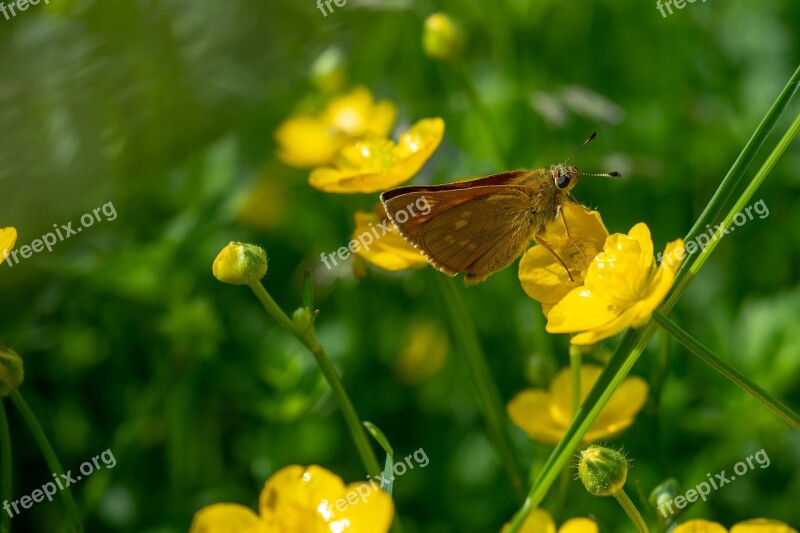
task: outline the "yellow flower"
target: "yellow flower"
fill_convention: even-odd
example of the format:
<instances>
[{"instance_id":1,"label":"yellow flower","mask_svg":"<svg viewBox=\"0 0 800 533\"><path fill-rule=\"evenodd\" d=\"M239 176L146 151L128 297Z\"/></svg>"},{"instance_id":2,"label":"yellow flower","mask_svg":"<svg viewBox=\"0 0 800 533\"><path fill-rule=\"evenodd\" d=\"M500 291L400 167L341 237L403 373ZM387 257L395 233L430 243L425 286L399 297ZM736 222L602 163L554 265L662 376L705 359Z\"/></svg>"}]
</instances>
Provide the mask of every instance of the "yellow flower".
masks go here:
<instances>
[{"instance_id":1,"label":"yellow flower","mask_svg":"<svg viewBox=\"0 0 800 533\"><path fill-rule=\"evenodd\" d=\"M0 228L0 261L4 261L13 248L17 238L17 232L14 227Z\"/></svg>"},{"instance_id":2,"label":"yellow flower","mask_svg":"<svg viewBox=\"0 0 800 533\"><path fill-rule=\"evenodd\" d=\"M405 337L407 341L406 345L395 360L393 365L395 373L402 383L417 384L422 382L434 375L440 370L446 360L449 348L449 338L447 333L439 324L428 322L414 325Z\"/></svg>"},{"instance_id":3,"label":"yellow flower","mask_svg":"<svg viewBox=\"0 0 800 533\"><path fill-rule=\"evenodd\" d=\"M355 215L355 221L356 225L353 234L353 241L360 243L357 249L356 253L367 261L385 270L396 271L428 265L427 261L421 252L408 243L394 228L387 218L381 206L376 206L375 211L381 213L381 215L359 211Z\"/></svg>"},{"instance_id":4,"label":"yellow flower","mask_svg":"<svg viewBox=\"0 0 800 533\"><path fill-rule=\"evenodd\" d=\"M372 193L388 189L406 181L419 171L441 142L444 132L444 121L440 118L421 119L395 143L385 138L373 137L350 142L343 147L337 156L333 167L320 167L313 170L309 177L310 184L319 190L336 193Z\"/></svg>"},{"instance_id":5,"label":"yellow flower","mask_svg":"<svg viewBox=\"0 0 800 533\"><path fill-rule=\"evenodd\" d=\"M556 529L554 521L550 514L546 510L540 509L534 509L528 516L520 529L520 533L556 533ZM558 533L598 533L599 531L595 522L587 518L575 518L569 520L558 529ZM508 523L503 528L502 533L506 533L509 528Z\"/></svg>"},{"instance_id":6,"label":"yellow flower","mask_svg":"<svg viewBox=\"0 0 800 533\"><path fill-rule=\"evenodd\" d=\"M730 533L798 533L796 530L781 522L758 518L746 521L735 525L730 529ZM680 525L674 529L673 533L728 533L727 529L718 523L699 519L695 520L691 520Z\"/></svg>"},{"instance_id":7,"label":"yellow flower","mask_svg":"<svg viewBox=\"0 0 800 533\"><path fill-rule=\"evenodd\" d=\"M518 276L525 291L530 297L542 303L545 314L574 288L581 286L592 259L601 251L608 234L598 211L591 211L574 202L567 202L562 207L572 239L568 238L562 222L560 218L550 221L541 237L558 255L568 267L573 278L572 282L564 268L550 252L540 245L533 246L523 256L520 262ZM583 253L576 249L576 243Z\"/></svg>"},{"instance_id":8,"label":"yellow flower","mask_svg":"<svg viewBox=\"0 0 800 533\"><path fill-rule=\"evenodd\" d=\"M396 118L396 106L387 100L376 102L369 90L363 87L358 87L351 91L331 100L324 110L316 114L299 114L289 118L279 125L274 135L278 144L278 157L289 165L302 168L307 168L330 163L347 140L367 136L383 137L389 133Z\"/></svg>"},{"instance_id":9,"label":"yellow flower","mask_svg":"<svg viewBox=\"0 0 800 533\"><path fill-rule=\"evenodd\" d=\"M345 485L339 477L319 466L304 467L297 465L291 465L278 471L267 480L259 498L259 515L246 507L236 504L215 504L205 507L196 513L190 529L191 533L387 533L391 525L394 511L393 501L374 482Z\"/></svg>"},{"instance_id":10,"label":"yellow flower","mask_svg":"<svg viewBox=\"0 0 800 533\"><path fill-rule=\"evenodd\" d=\"M517 394L507 405L507 411L512 422L526 432L533 439L543 443L554 444L559 442L572 420L572 385L570 368L565 368L557 374L550 385L549 390L527 389ZM614 393L595 421L583 437L584 442L606 439L621 432L633 423L636 415L644 405L650 388L643 379L634 376L626 378ZM585 398L602 372L601 367L586 364L581 366L581 401Z\"/></svg>"},{"instance_id":11,"label":"yellow flower","mask_svg":"<svg viewBox=\"0 0 800 533\"><path fill-rule=\"evenodd\" d=\"M464 36L461 27L456 23L446 14L439 12L429 16L426 20L423 35L423 47L426 54L430 57L437 60L447 60L455 58L459 53L463 47L464 41Z\"/></svg>"},{"instance_id":12,"label":"yellow flower","mask_svg":"<svg viewBox=\"0 0 800 533\"><path fill-rule=\"evenodd\" d=\"M667 244L664 255L665 259L657 268L653 254L653 245L648 227L643 222L634 226L628 234L613 234L606 239L603 252L596 256L587 271L583 286L573 289L549 311L546 330L551 333L578 333L570 342L580 345L592 344L621 332L628 327L639 327L645 324L673 285L676 273L684 256L683 241L679 239Z\"/></svg>"}]
</instances>

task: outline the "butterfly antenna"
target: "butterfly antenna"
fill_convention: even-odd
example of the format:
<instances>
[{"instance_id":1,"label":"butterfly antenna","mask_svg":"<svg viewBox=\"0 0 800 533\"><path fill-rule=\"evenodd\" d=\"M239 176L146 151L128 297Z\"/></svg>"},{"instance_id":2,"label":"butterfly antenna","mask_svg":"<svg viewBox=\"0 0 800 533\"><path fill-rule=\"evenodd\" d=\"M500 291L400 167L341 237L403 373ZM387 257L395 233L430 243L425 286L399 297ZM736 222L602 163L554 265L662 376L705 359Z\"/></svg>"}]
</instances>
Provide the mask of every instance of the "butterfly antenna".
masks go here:
<instances>
[{"instance_id":1,"label":"butterfly antenna","mask_svg":"<svg viewBox=\"0 0 800 533\"><path fill-rule=\"evenodd\" d=\"M622 176L620 172L614 171L613 172L601 173L590 173L580 172L579 174L583 176L591 176L606 177L617 178Z\"/></svg>"},{"instance_id":2,"label":"butterfly antenna","mask_svg":"<svg viewBox=\"0 0 800 533\"><path fill-rule=\"evenodd\" d=\"M577 148L563 163L565 164L568 162L583 148L596 137L596 132L592 132L592 133L582 144L582 145Z\"/></svg>"}]
</instances>

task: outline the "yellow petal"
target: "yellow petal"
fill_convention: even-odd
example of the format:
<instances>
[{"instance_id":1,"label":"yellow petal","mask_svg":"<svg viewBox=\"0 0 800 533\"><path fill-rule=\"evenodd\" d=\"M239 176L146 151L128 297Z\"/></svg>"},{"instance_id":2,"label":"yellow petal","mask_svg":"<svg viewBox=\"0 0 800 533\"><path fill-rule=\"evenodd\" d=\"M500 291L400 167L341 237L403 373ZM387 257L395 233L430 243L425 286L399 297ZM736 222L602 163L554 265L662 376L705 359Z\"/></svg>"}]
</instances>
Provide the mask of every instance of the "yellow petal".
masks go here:
<instances>
[{"instance_id":1,"label":"yellow petal","mask_svg":"<svg viewBox=\"0 0 800 533\"><path fill-rule=\"evenodd\" d=\"M545 509L534 509L528 516L520 529L520 533L556 533L556 528L553 520L550 514ZM508 523L502 528L502 533L506 533L510 527Z\"/></svg>"},{"instance_id":2,"label":"yellow petal","mask_svg":"<svg viewBox=\"0 0 800 533\"><path fill-rule=\"evenodd\" d=\"M366 135L381 137L387 136L390 132L395 121L397 113L397 109L395 105L388 101L378 101L372 109L372 115L367 126Z\"/></svg>"},{"instance_id":3,"label":"yellow petal","mask_svg":"<svg viewBox=\"0 0 800 533\"><path fill-rule=\"evenodd\" d=\"M682 261L682 257L674 261L668 260L662 261L657 270L655 275L643 297L641 303L652 311L656 309L666 296L674 283L676 274ZM681 238L667 244L663 257L677 257L678 251L684 249L684 242ZM638 327L644 324L634 324L634 327Z\"/></svg>"},{"instance_id":4,"label":"yellow petal","mask_svg":"<svg viewBox=\"0 0 800 533\"><path fill-rule=\"evenodd\" d=\"M640 307L634 306L624 310L608 322L595 328L580 333L571 338L570 343L576 345L591 345L618 334L628 328L636 317L640 316Z\"/></svg>"},{"instance_id":5,"label":"yellow petal","mask_svg":"<svg viewBox=\"0 0 800 533\"><path fill-rule=\"evenodd\" d=\"M569 293L556 305L549 312L546 330L551 333L570 333L588 330L602 326L610 322L616 315L613 304L604 299L597 291L593 291L584 286L574 289Z\"/></svg>"},{"instance_id":6,"label":"yellow petal","mask_svg":"<svg viewBox=\"0 0 800 533\"><path fill-rule=\"evenodd\" d=\"M190 533L268 533L267 526L252 510L241 505L224 503L216 504L205 507L196 513L190 527Z\"/></svg>"},{"instance_id":7,"label":"yellow petal","mask_svg":"<svg viewBox=\"0 0 800 533\"><path fill-rule=\"evenodd\" d=\"M620 309L637 300L645 289L651 278L651 267L644 268L648 261L652 265L652 254L648 257L644 256L640 241L630 235L616 233L607 238L603 251L595 257L586 274L585 286L593 291L601 294L608 301ZM642 238L641 229L638 224L632 231L638 238ZM647 233L646 226L642 225Z\"/></svg>"},{"instance_id":8,"label":"yellow petal","mask_svg":"<svg viewBox=\"0 0 800 533\"><path fill-rule=\"evenodd\" d=\"M348 503L355 499L354 495L358 496L356 503L349 504L342 513L337 508L335 514L330 523L329 530L334 533L385 533L389 531L393 519L394 505L391 498L379 488L378 483L354 483L347 486L344 497Z\"/></svg>"},{"instance_id":9,"label":"yellow petal","mask_svg":"<svg viewBox=\"0 0 800 533\"><path fill-rule=\"evenodd\" d=\"M420 120L409 131L402 135L397 145L386 139L370 138L348 143L340 150L333 167L320 167L313 170L309 177L309 183L314 187L325 192L342 193L373 193L393 187L410 179L424 164L441 142L444 131L444 121L438 118Z\"/></svg>"},{"instance_id":10,"label":"yellow petal","mask_svg":"<svg viewBox=\"0 0 800 533\"><path fill-rule=\"evenodd\" d=\"M279 125L275 133L275 137L278 144L278 157L286 164L301 168L307 168L330 163L345 141L345 137L336 130L330 127L324 122L311 115L297 115L288 119Z\"/></svg>"},{"instance_id":11,"label":"yellow petal","mask_svg":"<svg viewBox=\"0 0 800 533\"><path fill-rule=\"evenodd\" d=\"M743 522L733 526L729 533L798 533L796 530L781 522L761 518L757 518Z\"/></svg>"},{"instance_id":12,"label":"yellow petal","mask_svg":"<svg viewBox=\"0 0 800 533\"><path fill-rule=\"evenodd\" d=\"M727 533L727 531L724 527L717 523L699 519L697 520L691 520L676 527L672 533Z\"/></svg>"},{"instance_id":13,"label":"yellow petal","mask_svg":"<svg viewBox=\"0 0 800 533\"><path fill-rule=\"evenodd\" d=\"M568 239L561 218L548 222L542 237L566 264L573 278L571 281L564 268L550 252L541 246L537 245L529 249L520 261L519 278L526 293L532 298L548 306L556 304L572 289L581 285L590 261L602 248L608 233L598 212L588 210L575 202L566 202L562 208L573 240ZM582 252L576 250L576 243Z\"/></svg>"},{"instance_id":14,"label":"yellow petal","mask_svg":"<svg viewBox=\"0 0 800 533\"><path fill-rule=\"evenodd\" d=\"M360 211L355 214L356 226L353 233L353 240L359 242L358 255L374 265L385 270L394 271L420 267L427 265L427 261L421 252L408 243L386 220L380 220L377 215Z\"/></svg>"},{"instance_id":15,"label":"yellow petal","mask_svg":"<svg viewBox=\"0 0 800 533\"><path fill-rule=\"evenodd\" d=\"M558 533L600 533L596 523L592 520L587 518L575 518L567 521L559 528Z\"/></svg>"},{"instance_id":16,"label":"yellow petal","mask_svg":"<svg viewBox=\"0 0 800 533\"><path fill-rule=\"evenodd\" d=\"M17 238L17 232L14 227L0 228L0 261L5 260L7 256L13 248Z\"/></svg>"},{"instance_id":17,"label":"yellow petal","mask_svg":"<svg viewBox=\"0 0 800 533\"><path fill-rule=\"evenodd\" d=\"M318 524L325 524L334 513L333 504L344 492L344 484L340 478L323 468L314 465L307 467L292 465L279 470L268 479L260 495L259 506L261 517L271 524L279 524L285 531L316 532Z\"/></svg>"},{"instance_id":18,"label":"yellow petal","mask_svg":"<svg viewBox=\"0 0 800 533\"><path fill-rule=\"evenodd\" d=\"M558 420L554 417L553 404L549 393L543 390L531 389L526 389L517 394L507 405L507 412L512 422L523 430L534 440L545 443L552 444L558 443L566 428L562 421Z\"/></svg>"},{"instance_id":19,"label":"yellow petal","mask_svg":"<svg viewBox=\"0 0 800 533\"><path fill-rule=\"evenodd\" d=\"M352 138L365 135L386 136L390 130L396 117L396 109L395 105L387 101L374 102L373 96L367 88L360 86L331 100L322 114L322 120L329 126Z\"/></svg>"}]
</instances>

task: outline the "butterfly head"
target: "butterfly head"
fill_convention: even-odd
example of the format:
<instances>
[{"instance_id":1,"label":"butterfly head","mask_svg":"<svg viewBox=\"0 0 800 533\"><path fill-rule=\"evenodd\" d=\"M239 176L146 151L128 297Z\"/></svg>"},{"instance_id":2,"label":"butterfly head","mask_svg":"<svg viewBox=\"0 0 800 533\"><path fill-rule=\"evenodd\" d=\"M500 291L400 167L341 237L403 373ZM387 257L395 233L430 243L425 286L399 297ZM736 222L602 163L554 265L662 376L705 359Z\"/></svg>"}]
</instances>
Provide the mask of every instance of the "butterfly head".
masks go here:
<instances>
[{"instance_id":1,"label":"butterfly head","mask_svg":"<svg viewBox=\"0 0 800 533\"><path fill-rule=\"evenodd\" d=\"M574 165L560 164L551 167L551 176L557 189L565 193L569 192L577 183L579 173L577 167Z\"/></svg>"}]
</instances>

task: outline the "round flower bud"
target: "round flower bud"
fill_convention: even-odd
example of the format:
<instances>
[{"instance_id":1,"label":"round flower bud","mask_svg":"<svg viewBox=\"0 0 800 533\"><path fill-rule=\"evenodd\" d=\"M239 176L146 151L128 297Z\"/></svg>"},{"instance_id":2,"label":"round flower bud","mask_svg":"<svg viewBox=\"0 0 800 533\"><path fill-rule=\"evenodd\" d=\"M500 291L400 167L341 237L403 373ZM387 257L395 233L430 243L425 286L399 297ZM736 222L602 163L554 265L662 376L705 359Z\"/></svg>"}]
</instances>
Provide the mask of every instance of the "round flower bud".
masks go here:
<instances>
[{"instance_id":1,"label":"round flower bud","mask_svg":"<svg viewBox=\"0 0 800 533\"><path fill-rule=\"evenodd\" d=\"M236 242L231 242L219 253L214 262L212 268L213 275L220 281L235 285L247 285L259 281L267 273L267 255L263 249L255 245Z\"/></svg>"},{"instance_id":2,"label":"round flower bud","mask_svg":"<svg viewBox=\"0 0 800 533\"><path fill-rule=\"evenodd\" d=\"M13 350L6 348L0 348L0 396L6 397L17 388L24 381L24 369L21 357Z\"/></svg>"},{"instance_id":3,"label":"round flower bud","mask_svg":"<svg viewBox=\"0 0 800 533\"><path fill-rule=\"evenodd\" d=\"M463 33L459 25L448 16L440 12L428 17L425 22L425 26L423 36L423 47L426 54L430 57L437 60L449 60L455 58L460 52L464 43Z\"/></svg>"},{"instance_id":4,"label":"round flower bud","mask_svg":"<svg viewBox=\"0 0 800 533\"><path fill-rule=\"evenodd\" d=\"M310 69L310 78L312 82L321 92L329 94L339 92L344 86L347 78L345 67L344 57L340 50L336 48L330 48L321 53L313 63Z\"/></svg>"},{"instance_id":5,"label":"round flower bud","mask_svg":"<svg viewBox=\"0 0 800 533\"><path fill-rule=\"evenodd\" d=\"M579 477L588 491L595 496L612 496L621 490L626 482L628 467L627 459L620 453L614 450L593 445L582 451L579 466Z\"/></svg>"}]
</instances>

